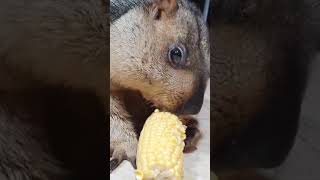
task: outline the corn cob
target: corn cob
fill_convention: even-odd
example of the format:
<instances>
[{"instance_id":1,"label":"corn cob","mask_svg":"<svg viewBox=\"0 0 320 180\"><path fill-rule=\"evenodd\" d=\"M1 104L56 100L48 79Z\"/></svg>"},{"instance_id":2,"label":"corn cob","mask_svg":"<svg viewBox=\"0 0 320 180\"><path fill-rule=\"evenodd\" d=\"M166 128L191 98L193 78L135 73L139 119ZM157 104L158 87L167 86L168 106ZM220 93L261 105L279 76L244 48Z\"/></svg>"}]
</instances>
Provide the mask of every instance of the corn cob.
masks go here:
<instances>
[{"instance_id":1,"label":"corn cob","mask_svg":"<svg viewBox=\"0 0 320 180\"><path fill-rule=\"evenodd\" d=\"M185 132L186 128L179 119L178 117L168 112L159 112L159 110L155 110L155 111L146 121L142 131L140 135L138 148L137 155L137 165L136 176L137 180L158 180L162 179L171 180L181 180L183 177L183 150L185 145L184 140L186 136Z\"/></svg>"}]
</instances>

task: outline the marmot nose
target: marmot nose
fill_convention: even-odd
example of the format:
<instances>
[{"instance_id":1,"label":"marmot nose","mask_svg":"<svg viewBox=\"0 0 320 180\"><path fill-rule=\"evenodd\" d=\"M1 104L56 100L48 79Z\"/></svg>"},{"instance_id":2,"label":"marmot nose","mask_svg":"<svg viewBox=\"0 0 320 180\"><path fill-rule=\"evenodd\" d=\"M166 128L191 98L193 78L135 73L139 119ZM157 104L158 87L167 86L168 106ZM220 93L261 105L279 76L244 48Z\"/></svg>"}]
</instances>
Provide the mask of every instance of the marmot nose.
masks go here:
<instances>
[{"instance_id":1,"label":"marmot nose","mask_svg":"<svg viewBox=\"0 0 320 180\"><path fill-rule=\"evenodd\" d=\"M187 103L181 106L177 109L176 113L180 115L191 115L198 114L200 112L201 108L202 105L195 105L192 103L187 102Z\"/></svg>"},{"instance_id":2,"label":"marmot nose","mask_svg":"<svg viewBox=\"0 0 320 180\"><path fill-rule=\"evenodd\" d=\"M203 102L204 98L205 86L201 84L193 96L187 101L183 104L177 109L176 113L179 114L188 115L186 114L192 115L197 114L200 112Z\"/></svg>"}]
</instances>

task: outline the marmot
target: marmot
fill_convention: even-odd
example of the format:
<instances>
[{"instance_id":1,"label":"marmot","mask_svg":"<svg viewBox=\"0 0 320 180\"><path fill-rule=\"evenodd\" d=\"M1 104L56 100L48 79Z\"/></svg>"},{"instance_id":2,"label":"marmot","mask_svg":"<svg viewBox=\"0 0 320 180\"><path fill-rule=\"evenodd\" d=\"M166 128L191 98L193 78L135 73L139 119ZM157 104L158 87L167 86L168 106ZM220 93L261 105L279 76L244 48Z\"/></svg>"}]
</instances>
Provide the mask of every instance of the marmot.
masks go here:
<instances>
[{"instance_id":1,"label":"marmot","mask_svg":"<svg viewBox=\"0 0 320 180\"><path fill-rule=\"evenodd\" d=\"M299 116L308 74L308 68L315 51L316 43L312 40L319 37L315 30L312 26L311 12L316 11L306 0L249 0L244 1L238 0L231 1L213 0L209 20L210 35L214 37L211 41L211 86L215 88L211 93L211 109L212 117L211 130L212 134L211 151L212 170L216 172L222 180L224 172L228 175L232 170L239 171L248 168L271 168L280 165L286 158L293 145L297 131Z\"/></svg>"},{"instance_id":2,"label":"marmot","mask_svg":"<svg viewBox=\"0 0 320 180\"><path fill-rule=\"evenodd\" d=\"M185 0L156 0L134 1L121 1L113 0L111 4L110 51L111 55L110 72L110 141L110 172L116 168L123 160L128 159L135 167L135 160L139 130L136 128L138 120L135 115L139 114L135 109L139 109L139 106L145 106L150 109L154 107L182 115L199 113L202 105L204 93L207 81L209 77L209 47L208 34L206 24L202 18L201 12L192 2ZM148 110L140 112L139 118L144 120L152 112ZM141 97L134 100L128 100L128 96L135 97ZM141 115L142 112L146 113Z\"/></svg>"},{"instance_id":3,"label":"marmot","mask_svg":"<svg viewBox=\"0 0 320 180\"><path fill-rule=\"evenodd\" d=\"M107 165L105 158L107 135L106 111L105 109L107 89L107 80L109 65L109 23L106 2L98 0L32 0L28 1L20 0L2 0L0 7L0 141L0 179L46 180L51 179L103 179L106 175L105 169Z\"/></svg>"}]
</instances>

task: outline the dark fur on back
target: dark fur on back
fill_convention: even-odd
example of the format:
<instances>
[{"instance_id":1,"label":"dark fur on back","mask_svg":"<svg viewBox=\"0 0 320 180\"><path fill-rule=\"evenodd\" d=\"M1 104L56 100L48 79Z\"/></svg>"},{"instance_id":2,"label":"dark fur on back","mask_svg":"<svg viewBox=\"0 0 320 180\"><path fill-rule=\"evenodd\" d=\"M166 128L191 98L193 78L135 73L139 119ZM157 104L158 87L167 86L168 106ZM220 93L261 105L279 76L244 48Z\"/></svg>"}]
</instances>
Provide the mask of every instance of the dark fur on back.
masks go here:
<instances>
[{"instance_id":1,"label":"dark fur on back","mask_svg":"<svg viewBox=\"0 0 320 180\"><path fill-rule=\"evenodd\" d=\"M146 0L110 0L110 14L111 22L115 21L117 19L127 12L131 9L144 3L145 3Z\"/></svg>"}]
</instances>

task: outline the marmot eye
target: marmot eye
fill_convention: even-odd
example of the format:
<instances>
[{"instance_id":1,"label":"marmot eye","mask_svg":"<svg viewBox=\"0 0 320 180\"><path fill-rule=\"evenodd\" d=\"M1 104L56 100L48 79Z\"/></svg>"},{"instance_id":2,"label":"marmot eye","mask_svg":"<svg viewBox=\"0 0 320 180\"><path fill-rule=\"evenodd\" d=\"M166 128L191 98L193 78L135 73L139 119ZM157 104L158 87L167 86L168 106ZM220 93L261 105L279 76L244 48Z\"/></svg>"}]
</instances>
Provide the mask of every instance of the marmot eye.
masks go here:
<instances>
[{"instance_id":1,"label":"marmot eye","mask_svg":"<svg viewBox=\"0 0 320 180\"><path fill-rule=\"evenodd\" d=\"M187 64L186 57L186 51L183 45L174 44L170 46L168 56L170 62L173 67L178 68L185 66Z\"/></svg>"}]
</instances>

